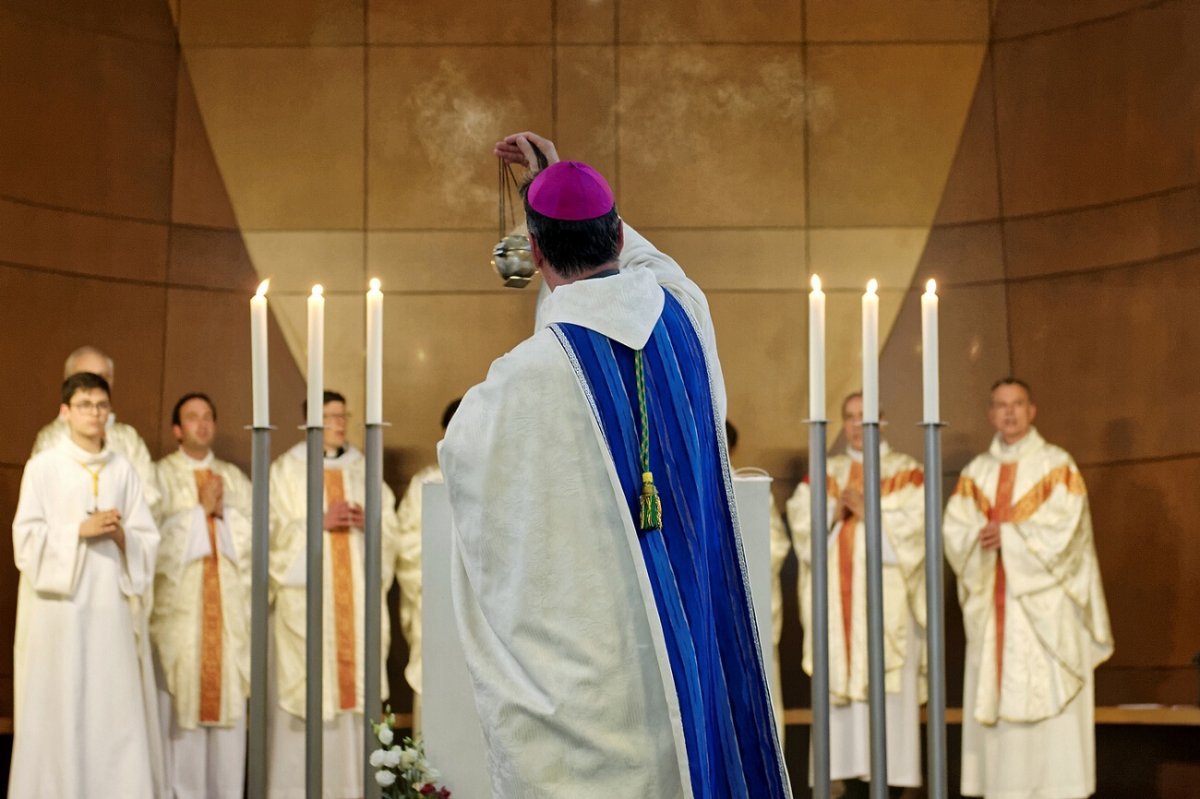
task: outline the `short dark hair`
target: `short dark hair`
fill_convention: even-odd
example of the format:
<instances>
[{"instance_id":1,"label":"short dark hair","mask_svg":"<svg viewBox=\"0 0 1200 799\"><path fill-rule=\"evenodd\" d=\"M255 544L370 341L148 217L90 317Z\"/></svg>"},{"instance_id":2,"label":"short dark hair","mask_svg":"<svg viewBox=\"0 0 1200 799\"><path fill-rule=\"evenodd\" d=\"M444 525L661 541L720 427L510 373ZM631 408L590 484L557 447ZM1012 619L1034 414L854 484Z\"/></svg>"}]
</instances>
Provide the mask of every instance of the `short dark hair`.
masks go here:
<instances>
[{"instance_id":1,"label":"short dark hair","mask_svg":"<svg viewBox=\"0 0 1200 799\"><path fill-rule=\"evenodd\" d=\"M727 446L728 451L736 448L739 436L737 428L726 418L725 427Z\"/></svg>"},{"instance_id":2,"label":"short dark hair","mask_svg":"<svg viewBox=\"0 0 1200 799\"><path fill-rule=\"evenodd\" d=\"M346 399L341 393L326 389L323 393L323 406L333 402L340 402L346 405ZM307 416L307 396L301 405L302 411L302 416Z\"/></svg>"},{"instance_id":3,"label":"short dark hair","mask_svg":"<svg viewBox=\"0 0 1200 799\"><path fill-rule=\"evenodd\" d=\"M62 403L68 406L76 392L80 391L101 390L111 399L111 391L108 382L99 375L87 372L77 372L64 380L61 390Z\"/></svg>"},{"instance_id":4,"label":"short dark hair","mask_svg":"<svg viewBox=\"0 0 1200 799\"><path fill-rule=\"evenodd\" d=\"M217 421L217 411L211 398L206 394L202 392L189 392L182 396L175 404L173 408L171 418L173 427L181 425L181 408L188 402L194 399L199 399L207 403L212 413L213 421Z\"/></svg>"},{"instance_id":5,"label":"short dark hair","mask_svg":"<svg viewBox=\"0 0 1200 799\"><path fill-rule=\"evenodd\" d=\"M1030 402L1033 402L1033 393L1028 383L1021 379L1012 375L1008 375L995 381L991 387L989 394L994 393L998 388L1008 385L1013 385L1021 387L1025 391Z\"/></svg>"},{"instance_id":6,"label":"short dark hair","mask_svg":"<svg viewBox=\"0 0 1200 799\"><path fill-rule=\"evenodd\" d=\"M621 221L615 205L607 214L597 218L582 220L556 220L539 213L530 206L527 196L529 181L521 187L529 237L536 242L545 259L560 276L573 277L615 260L619 255Z\"/></svg>"},{"instance_id":7,"label":"short dark hair","mask_svg":"<svg viewBox=\"0 0 1200 799\"><path fill-rule=\"evenodd\" d=\"M462 400L462 397L452 400L445 408L441 420L441 426L445 431L457 411Z\"/></svg>"}]
</instances>

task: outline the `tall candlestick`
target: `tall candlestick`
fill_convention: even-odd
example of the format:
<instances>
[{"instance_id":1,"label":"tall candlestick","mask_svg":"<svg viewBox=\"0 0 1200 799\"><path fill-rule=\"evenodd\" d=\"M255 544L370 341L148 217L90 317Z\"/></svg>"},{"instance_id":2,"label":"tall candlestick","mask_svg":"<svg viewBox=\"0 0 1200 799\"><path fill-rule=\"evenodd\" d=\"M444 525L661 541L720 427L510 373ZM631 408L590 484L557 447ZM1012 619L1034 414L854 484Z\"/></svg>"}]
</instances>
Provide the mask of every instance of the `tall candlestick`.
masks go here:
<instances>
[{"instance_id":1,"label":"tall candlestick","mask_svg":"<svg viewBox=\"0 0 1200 799\"><path fill-rule=\"evenodd\" d=\"M938 299L935 280L931 279L927 283L925 292L921 298L922 324L923 390L923 421L927 424L940 422L939 382Z\"/></svg>"},{"instance_id":2,"label":"tall candlestick","mask_svg":"<svg viewBox=\"0 0 1200 799\"><path fill-rule=\"evenodd\" d=\"M822 290L820 278L814 274L811 279L811 290L809 298L809 384L810 406L809 417L811 421L825 421L826 410L825 367L825 296Z\"/></svg>"},{"instance_id":3,"label":"tall candlestick","mask_svg":"<svg viewBox=\"0 0 1200 799\"><path fill-rule=\"evenodd\" d=\"M307 386L307 425L310 429L323 427L323 408L324 382L323 378L324 304L323 289L321 284L313 285L312 292L307 302L308 318L308 363Z\"/></svg>"},{"instance_id":4,"label":"tall candlestick","mask_svg":"<svg viewBox=\"0 0 1200 799\"><path fill-rule=\"evenodd\" d=\"M268 372L267 313L268 309L266 294L269 284L269 279L261 282L255 294L250 300L251 314L252 364L253 428L269 428L269 379Z\"/></svg>"},{"instance_id":5,"label":"tall candlestick","mask_svg":"<svg viewBox=\"0 0 1200 799\"><path fill-rule=\"evenodd\" d=\"M862 297L863 371L863 424L879 422L878 346L878 313L879 303L877 293L878 284L874 278L868 282L867 291Z\"/></svg>"},{"instance_id":6,"label":"tall candlestick","mask_svg":"<svg viewBox=\"0 0 1200 799\"><path fill-rule=\"evenodd\" d=\"M372 278L367 296L366 347L366 414L365 423L369 425L382 423L382 358L383 336L383 294L380 289L380 281Z\"/></svg>"}]
</instances>

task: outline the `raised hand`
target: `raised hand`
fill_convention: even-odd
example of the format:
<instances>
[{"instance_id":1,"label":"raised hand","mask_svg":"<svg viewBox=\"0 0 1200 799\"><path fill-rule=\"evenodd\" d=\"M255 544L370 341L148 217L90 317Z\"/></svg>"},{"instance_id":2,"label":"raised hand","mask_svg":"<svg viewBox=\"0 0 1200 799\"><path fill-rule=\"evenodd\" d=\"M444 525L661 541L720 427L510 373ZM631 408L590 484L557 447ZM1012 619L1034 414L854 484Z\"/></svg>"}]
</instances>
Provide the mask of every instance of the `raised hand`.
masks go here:
<instances>
[{"instance_id":1,"label":"raised hand","mask_svg":"<svg viewBox=\"0 0 1200 799\"><path fill-rule=\"evenodd\" d=\"M553 142L537 134L526 131L509 135L495 144L494 155L508 163L524 166L535 174L542 168L560 160ZM540 164L535 148L544 156L545 164Z\"/></svg>"}]
</instances>

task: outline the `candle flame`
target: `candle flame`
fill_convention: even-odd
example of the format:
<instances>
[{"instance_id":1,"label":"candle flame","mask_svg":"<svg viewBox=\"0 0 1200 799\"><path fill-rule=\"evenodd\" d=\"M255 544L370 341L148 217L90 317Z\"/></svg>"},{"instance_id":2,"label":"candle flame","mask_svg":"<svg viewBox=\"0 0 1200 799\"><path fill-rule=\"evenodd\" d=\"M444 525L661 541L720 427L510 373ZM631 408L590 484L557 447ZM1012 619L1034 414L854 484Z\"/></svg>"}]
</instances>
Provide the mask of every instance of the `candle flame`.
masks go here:
<instances>
[{"instance_id":1,"label":"candle flame","mask_svg":"<svg viewBox=\"0 0 1200 799\"><path fill-rule=\"evenodd\" d=\"M270 280L269 278L262 281L258 286L256 292L256 297L264 297L267 293L269 286Z\"/></svg>"},{"instance_id":2,"label":"candle flame","mask_svg":"<svg viewBox=\"0 0 1200 799\"><path fill-rule=\"evenodd\" d=\"M323 294L323 288L321 284L315 284L312 289L312 297L321 297Z\"/></svg>"},{"instance_id":3,"label":"candle flame","mask_svg":"<svg viewBox=\"0 0 1200 799\"><path fill-rule=\"evenodd\" d=\"M814 292L820 292L822 289L822 285L821 280L817 274L813 274L810 281L812 290Z\"/></svg>"},{"instance_id":4,"label":"candle flame","mask_svg":"<svg viewBox=\"0 0 1200 799\"><path fill-rule=\"evenodd\" d=\"M927 281L926 288L926 293L930 295L935 295L937 290L936 280L931 278Z\"/></svg>"},{"instance_id":5,"label":"candle flame","mask_svg":"<svg viewBox=\"0 0 1200 799\"><path fill-rule=\"evenodd\" d=\"M878 286L877 280L872 278L869 281L867 285L867 293L874 296L877 292Z\"/></svg>"},{"instance_id":6,"label":"candle flame","mask_svg":"<svg viewBox=\"0 0 1200 799\"><path fill-rule=\"evenodd\" d=\"M381 288L381 284L379 278L372 278L369 282L369 287L372 292L379 292Z\"/></svg>"}]
</instances>

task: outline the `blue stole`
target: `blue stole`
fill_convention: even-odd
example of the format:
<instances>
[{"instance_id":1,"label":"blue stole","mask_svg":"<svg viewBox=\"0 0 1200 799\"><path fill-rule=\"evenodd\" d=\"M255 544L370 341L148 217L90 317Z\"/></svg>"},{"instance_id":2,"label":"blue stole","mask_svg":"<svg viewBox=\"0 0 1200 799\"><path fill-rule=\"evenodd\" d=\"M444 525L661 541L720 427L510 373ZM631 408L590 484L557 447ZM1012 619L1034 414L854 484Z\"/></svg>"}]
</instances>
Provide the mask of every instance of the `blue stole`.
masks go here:
<instances>
[{"instance_id":1,"label":"blue stole","mask_svg":"<svg viewBox=\"0 0 1200 799\"><path fill-rule=\"evenodd\" d=\"M694 797L698 799L774 799L788 796L741 551L731 511L732 485L726 466L702 343L687 313L670 292L665 292L665 307L644 350L651 470L662 499L663 529L639 533L639 541L659 617L679 703ZM641 481L638 433L640 429L633 350L592 330L562 322L552 326L583 381L613 461L636 529Z\"/></svg>"}]
</instances>

